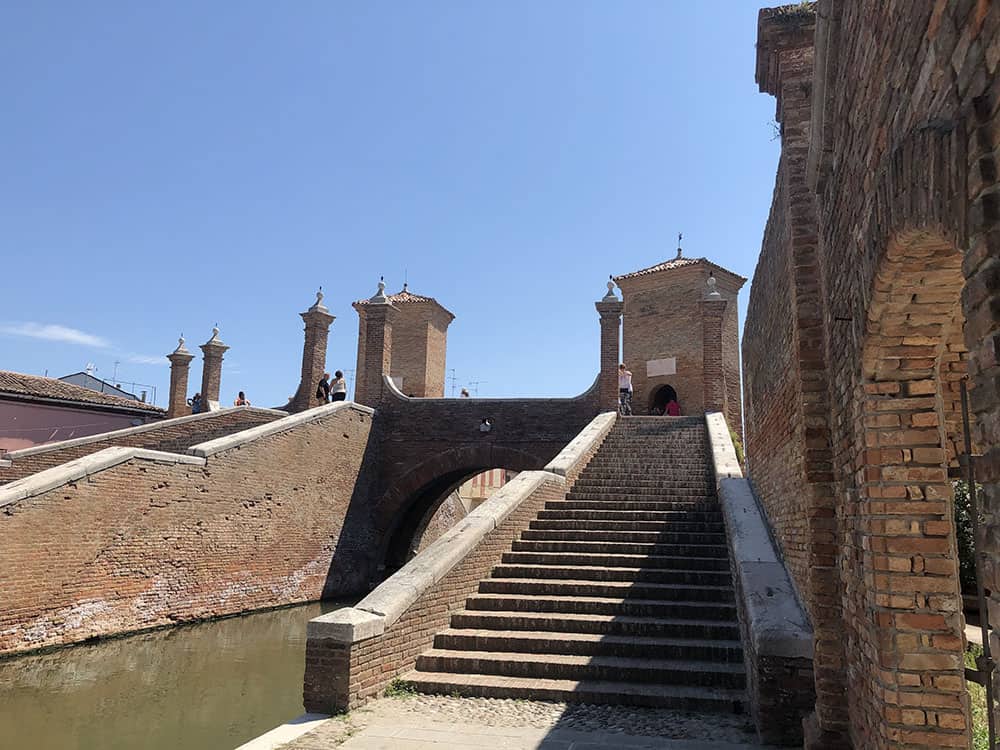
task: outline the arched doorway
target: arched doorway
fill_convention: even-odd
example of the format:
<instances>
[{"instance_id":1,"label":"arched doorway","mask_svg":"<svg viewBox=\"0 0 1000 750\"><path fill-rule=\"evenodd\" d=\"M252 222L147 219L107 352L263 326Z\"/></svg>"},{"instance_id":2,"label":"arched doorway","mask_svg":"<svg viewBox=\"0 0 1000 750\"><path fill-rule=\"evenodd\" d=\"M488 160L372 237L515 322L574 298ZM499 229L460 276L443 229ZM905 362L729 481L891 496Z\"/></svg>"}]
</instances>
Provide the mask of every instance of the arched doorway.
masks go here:
<instances>
[{"instance_id":1,"label":"arched doorway","mask_svg":"<svg viewBox=\"0 0 1000 750\"><path fill-rule=\"evenodd\" d=\"M677 394L674 388L668 384L664 384L652 392L649 404L649 413L655 415L660 415L664 414L667 403L672 400L678 401Z\"/></svg>"}]
</instances>

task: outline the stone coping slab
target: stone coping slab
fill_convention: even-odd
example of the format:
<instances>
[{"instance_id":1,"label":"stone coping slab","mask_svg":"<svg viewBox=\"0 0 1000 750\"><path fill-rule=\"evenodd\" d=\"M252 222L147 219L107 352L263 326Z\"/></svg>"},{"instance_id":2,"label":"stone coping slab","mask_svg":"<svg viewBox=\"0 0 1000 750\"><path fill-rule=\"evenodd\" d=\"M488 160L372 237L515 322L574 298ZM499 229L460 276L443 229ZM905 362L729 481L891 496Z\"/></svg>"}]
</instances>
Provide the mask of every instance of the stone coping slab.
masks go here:
<instances>
[{"instance_id":1,"label":"stone coping slab","mask_svg":"<svg viewBox=\"0 0 1000 750\"><path fill-rule=\"evenodd\" d=\"M94 453L39 472L30 476L0 486L0 507L46 492L71 482L80 480L109 468L133 459L146 460L169 464L185 464L205 466L204 458L140 448L118 447L110 447Z\"/></svg>"},{"instance_id":2,"label":"stone coping slab","mask_svg":"<svg viewBox=\"0 0 1000 750\"><path fill-rule=\"evenodd\" d=\"M477 546L483 538L501 524L544 482L566 483L564 478L547 471L530 471L521 473L381 584L353 607L342 608L310 620L307 626L307 638L331 639L341 643L354 643L380 635L403 615L410 606L429 588L443 578Z\"/></svg>"},{"instance_id":3,"label":"stone coping slab","mask_svg":"<svg viewBox=\"0 0 1000 750\"><path fill-rule=\"evenodd\" d=\"M493 397L486 398L470 397L461 400L480 403L489 402L505 402L580 401L594 397L599 385L599 374L591 386L582 393L575 396L563 397ZM454 401L455 397L413 397L405 395L388 375L383 375L383 383L387 390L392 396L401 401Z\"/></svg>"},{"instance_id":4,"label":"stone coping slab","mask_svg":"<svg viewBox=\"0 0 1000 750\"><path fill-rule=\"evenodd\" d=\"M764 516L738 463L728 427L721 412L706 413L706 418L718 493L727 531L727 541L738 584L737 588L747 620L747 629L756 656L813 659L812 630L787 571L775 548Z\"/></svg>"},{"instance_id":5,"label":"stone coping slab","mask_svg":"<svg viewBox=\"0 0 1000 750\"><path fill-rule=\"evenodd\" d=\"M258 412L283 416L287 416L287 412L277 410L251 406L242 406L229 408L214 412L207 412L160 420L142 425L76 438L39 445L8 452L5 455L8 460L14 460L48 452L105 440L126 437L175 425L181 425L219 416L221 412L239 411ZM5 465L0 461L0 466Z\"/></svg>"},{"instance_id":6,"label":"stone coping slab","mask_svg":"<svg viewBox=\"0 0 1000 750\"><path fill-rule=\"evenodd\" d=\"M187 453L191 455L206 458L221 452L239 447L255 440L292 429L300 425L320 419L342 410L351 410L368 415L374 414L375 409L352 402L342 401L317 407L281 418L271 422L198 444L188 448Z\"/></svg>"},{"instance_id":7,"label":"stone coping slab","mask_svg":"<svg viewBox=\"0 0 1000 750\"><path fill-rule=\"evenodd\" d=\"M544 467L544 471L550 472L564 477L576 469L586 458L590 450L601 443L613 427L617 418L617 412L605 412L596 417L568 444L563 448L557 456Z\"/></svg>"}]
</instances>

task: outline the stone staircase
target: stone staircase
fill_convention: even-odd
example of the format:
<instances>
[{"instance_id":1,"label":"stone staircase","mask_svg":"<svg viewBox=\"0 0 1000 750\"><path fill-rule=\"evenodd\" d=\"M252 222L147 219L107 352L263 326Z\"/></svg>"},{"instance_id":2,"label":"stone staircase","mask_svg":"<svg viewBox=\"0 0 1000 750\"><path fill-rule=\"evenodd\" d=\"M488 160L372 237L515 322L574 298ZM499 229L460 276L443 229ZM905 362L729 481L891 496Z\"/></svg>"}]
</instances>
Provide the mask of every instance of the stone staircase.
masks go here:
<instances>
[{"instance_id":1,"label":"stone staircase","mask_svg":"<svg viewBox=\"0 0 1000 750\"><path fill-rule=\"evenodd\" d=\"M477 696L638 705L702 711L741 711L745 700L745 674L723 522L715 493L704 419L698 418L629 417L621 418L563 501L548 503L462 609L452 615L450 627L437 635L432 649L418 657L415 670L404 677L419 691Z\"/></svg>"}]
</instances>

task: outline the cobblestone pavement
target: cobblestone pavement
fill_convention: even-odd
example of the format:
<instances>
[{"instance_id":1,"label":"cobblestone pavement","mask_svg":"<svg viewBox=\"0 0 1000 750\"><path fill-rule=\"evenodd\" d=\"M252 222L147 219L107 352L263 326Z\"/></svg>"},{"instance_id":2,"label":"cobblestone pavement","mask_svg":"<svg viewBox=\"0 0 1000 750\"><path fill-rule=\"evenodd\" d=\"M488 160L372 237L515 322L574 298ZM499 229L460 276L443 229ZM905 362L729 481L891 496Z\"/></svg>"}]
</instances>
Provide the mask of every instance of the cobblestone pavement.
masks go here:
<instances>
[{"instance_id":1,"label":"cobblestone pavement","mask_svg":"<svg viewBox=\"0 0 1000 750\"><path fill-rule=\"evenodd\" d=\"M386 698L343 717L334 718L285 746L280 750L383 750L462 750L487 747L493 750L596 750L606 748L681 750L726 750L759 749L751 722L745 716L721 714L700 714L620 706L604 706L495 699L419 695L395 698Z\"/></svg>"}]
</instances>

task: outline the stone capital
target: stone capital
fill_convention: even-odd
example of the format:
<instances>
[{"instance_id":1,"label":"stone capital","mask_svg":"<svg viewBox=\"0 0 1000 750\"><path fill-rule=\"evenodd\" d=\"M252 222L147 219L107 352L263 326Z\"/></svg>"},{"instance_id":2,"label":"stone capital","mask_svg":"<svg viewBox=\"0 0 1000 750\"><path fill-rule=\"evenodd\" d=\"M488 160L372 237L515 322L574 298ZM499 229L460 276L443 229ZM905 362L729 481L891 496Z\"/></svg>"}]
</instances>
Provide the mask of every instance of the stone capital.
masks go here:
<instances>
[{"instance_id":1,"label":"stone capital","mask_svg":"<svg viewBox=\"0 0 1000 750\"><path fill-rule=\"evenodd\" d=\"M623 311L623 301L602 301L595 302L595 306L602 319L605 318L613 318L621 315Z\"/></svg>"}]
</instances>

